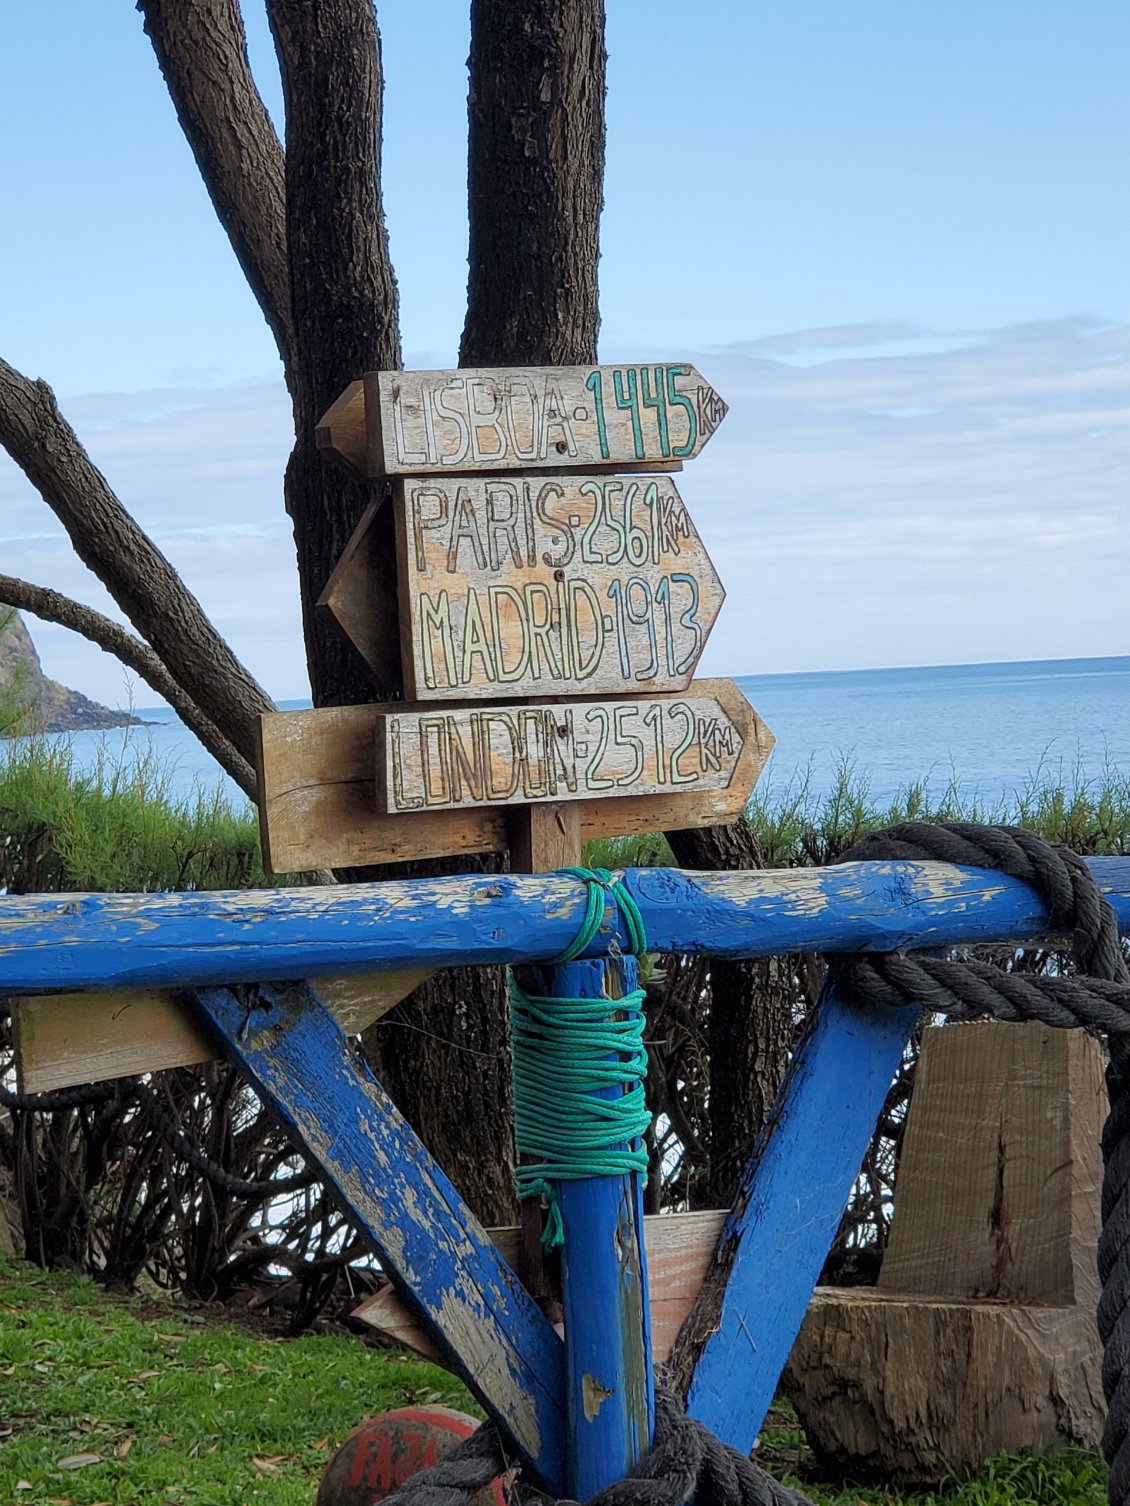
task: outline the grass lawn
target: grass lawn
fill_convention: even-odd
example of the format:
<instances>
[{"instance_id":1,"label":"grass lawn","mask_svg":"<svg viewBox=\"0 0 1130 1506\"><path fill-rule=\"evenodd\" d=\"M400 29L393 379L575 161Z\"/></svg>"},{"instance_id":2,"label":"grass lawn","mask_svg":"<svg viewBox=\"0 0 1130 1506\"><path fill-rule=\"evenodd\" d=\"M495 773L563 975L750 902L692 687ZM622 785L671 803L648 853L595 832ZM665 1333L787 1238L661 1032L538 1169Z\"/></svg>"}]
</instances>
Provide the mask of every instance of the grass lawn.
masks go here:
<instances>
[{"instance_id":1,"label":"grass lawn","mask_svg":"<svg viewBox=\"0 0 1130 1506\"><path fill-rule=\"evenodd\" d=\"M110 1297L92 1282L0 1256L0 1502L20 1506L311 1506L327 1457L365 1416L423 1400L476 1411L465 1391L445 1371L393 1352L375 1350L348 1336L316 1335L283 1341L219 1321L174 1300L130 1302ZM1097 1455L1077 1448L992 1462L978 1478L932 1493L909 1495L886 1489L833 1486L809 1479L803 1440L785 1413L775 1415L765 1437L765 1463L778 1476L800 1472L805 1493L824 1506L1104 1506L1105 1472Z\"/></svg>"}]
</instances>

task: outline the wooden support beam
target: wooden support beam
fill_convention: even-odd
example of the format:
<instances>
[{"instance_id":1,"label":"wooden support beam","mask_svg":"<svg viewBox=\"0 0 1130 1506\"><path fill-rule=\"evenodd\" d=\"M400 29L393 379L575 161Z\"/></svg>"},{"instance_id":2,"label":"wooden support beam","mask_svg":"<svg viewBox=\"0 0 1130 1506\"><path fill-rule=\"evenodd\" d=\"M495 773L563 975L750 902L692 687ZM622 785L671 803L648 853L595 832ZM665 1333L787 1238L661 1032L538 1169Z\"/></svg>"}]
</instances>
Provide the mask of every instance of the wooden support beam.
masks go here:
<instances>
[{"instance_id":1,"label":"wooden support beam","mask_svg":"<svg viewBox=\"0 0 1130 1506\"><path fill-rule=\"evenodd\" d=\"M677 1384L687 1386L687 1412L744 1455L751 1450L770 1405L888 1091L920 1012L917 1008L857 1008L826 991L808 1037L796 1053L765 1131L757 1143L718 1243L727 1258L714 1267L674 1348L669 1367Z\"/></svg>"},{"instance_id":2,"label":"wooden support beam","mask_svg":"<svg viewBox=\"0 0 1130 1506\"><path fill-rule=\"evenodd\" d=\"M451 1358L452 1366L554 1495L565 1493L562 1343L466 1205L362 1062L328 1011L307 987L263 985L251 1004L225 988L199 990L194 1001L220 1036L230 1060L244 1072L261 1098L320 1171L385 1267L404 1284L426 1330Z\"/></svg>"},{"instance_id":3,"label":"wooden support beam","mask_svg":"<svg viewBox=\"0 0 1130 1506\"><path fill-rule=\"evenodd\" d=\"M576 934L585 910L585 885L568 875L470 876L274 891L18 896L0 899L0 992L178 986L443 966L539 962L562 952ZM1047 933L1046 911L1031 888L1001 874L934 863L852 863L826 869L693 874L664 868L626 870L623 880L639 905L652 949L737 957L800 951L886 950L968 944L989 940L1028 940ZM1089 859L1091 870L1126 931L1130 929L1130 859ZM610 910L587 955L631 947L622 923Z\"/></svg>"},{"instance_id":4,"label":"wooden support beam","mask_svg":"<svg viewBox=\"0 0 1130 1506\"><path fill-rule=\"evenodd\" d=\"M38 1092L207 1062L222 1055L211 1037L203 1030L186 990L119 989L95 994L68 993L36 995L12 999L18 1084L22 1092ZM426 969L342 978L311 978L309 983L347 1034L357 1035L393 1007L431 975Z\"/></svg>"},{"instance_id":5,"label":"wooden support beam","mask_svg":"<svg viewBox=\"0 0 1130 1506\"><path fill-rule=\"evenodd\" d=\"M656 1365L666 1361L679 1330L689 1314L702 1283L727 1214L724 1209L688 1213L644 1216L644 1228L653 1358ZM375 1330L390 1342L406 1348L433 1362L444 1363L440 1350L431 1341L395 1289L389 1287L362 1302L351 1315ZM518 1226L489 1229L489 1235L511 1268L518 1270L521 1231Z\"/></svg>"}]
</instances>

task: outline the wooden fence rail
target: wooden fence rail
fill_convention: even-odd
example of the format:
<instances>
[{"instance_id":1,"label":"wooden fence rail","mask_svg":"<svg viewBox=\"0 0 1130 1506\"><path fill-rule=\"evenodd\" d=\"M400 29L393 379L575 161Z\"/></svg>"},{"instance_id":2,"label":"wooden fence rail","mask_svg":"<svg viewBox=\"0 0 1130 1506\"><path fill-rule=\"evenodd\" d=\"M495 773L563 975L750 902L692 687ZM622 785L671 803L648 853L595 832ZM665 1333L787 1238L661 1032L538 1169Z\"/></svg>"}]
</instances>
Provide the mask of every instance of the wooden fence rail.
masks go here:
<instances>
[{"instance_id":1,"label":"wooden fence rail","mask_svg":"<svg viewBox=\"0 0 1130 1506\"><path fill-rule=\"evenodd\" d=\"M138 895L61 894L0 899L0 992L212 985L398 969L475 964L526 964L558 955L574 939L585 909L584 886L575 878L558 875L515 875L406 881L329 888ZM650 950L740 957L799 951L890 950L1031 939L1046 932L1046 912L1027 885L997 873L934 863L884 862L847 864L824 869L705 873L660 868L628 869L622 875L644 918ZM1130 859L1091 859L1090 868L1125 930L1130 930ZM604 925L585 955L598 956L630 944L618 916L607 910Z\"/></svg>"},{"instance_id":2,"label":"wooden fence rail","mask_svg":"<svg viewBox=\"0 0 1130 1506\"><path fill-rule=\"evenodd\" d=\"M320 1171L408 1298L418 1321L546 1485L558 1495L576 1486L576 1461L597 1458L595 1445L578 1441L600 1409L589 1401L627 1391L627 1367L599 1387L560 1340L439 1168L364 1067L328 1005L303 980L318 976L472 964L535 964L563 953L582 927L586 888L575 876L559 875L456 878L261 892L146 895L65 895L0 898L0 994L33 996L70 991L69 1009L86 1012L77 990L184 989L171 1005L205 1024ZM765 1415L894 1072L919 1015L918 1007L875 1008L828 993L789 1073L719 1237L728 1279L701 1298L689 1321L708 1336L689 1386L688 1410L726 1442L748 1453ZM800 951L891 950L1031 939L1047 933L1047 912L1026 885L989 871L930 863L852 863L823 870L696 874L667 869L627 869L622 878L642 914L650 950L738 957ZM1130 859L1094 859L1089 866L1124 930L1130 930ZM609 905L586 957L631 950L621 918ZM636 1455L638 1420L625 1409L623 1427L635 1430L598 1465L610 1479ZM625 1341L640 1386L648 1349ZM646 1293L647 1273L641 1234L633 1282ZM249 998L226 985L274 979ZM19 1042L24 1002L14 1005Z\"/></svg>"}]
</instances>

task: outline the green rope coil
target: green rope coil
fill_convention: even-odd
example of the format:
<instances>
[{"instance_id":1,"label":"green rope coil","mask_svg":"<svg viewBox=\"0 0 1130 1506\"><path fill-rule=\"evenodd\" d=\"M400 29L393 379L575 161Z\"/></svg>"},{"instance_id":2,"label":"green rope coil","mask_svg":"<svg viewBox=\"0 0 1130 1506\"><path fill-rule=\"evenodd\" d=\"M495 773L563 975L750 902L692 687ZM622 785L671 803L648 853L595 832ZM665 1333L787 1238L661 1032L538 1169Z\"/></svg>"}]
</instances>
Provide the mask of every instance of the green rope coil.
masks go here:
<instances>
[{"instance_id":1,"label":"green rope coil","mask_svg":"<svg viewBox=\"0 0 1130 1506\"><path fill-rule=\"evenodd\" d=\"M510 992L515 1104L515 1135L518 1154L533 1158L516 1171L518 1198L543 1197L550 1208L543 1243L561 1244L563 1232L552 1183L598 1176L647 1172L648 1153L640 1141L651 1122L643 1087L647 1066L641 988L620 1000L531 997L510 977ZM609 1097L595 1096L605 1089L622 1089ZM610 1008L625 1017L609 1019Z\"/></svg>"},{"instance_id":2,"label":"green rope coil","mask_svg":"<svg viewBox=\"0 0 1130 1506\"><path fill-rule=\"evenodd\" d=\"M510 975L510 991L516 1146L520 1156L530 1159L515 1172L519 1198L542 1197L550 1212L542 1239L549 1246L562 1244L564 1233L553 1187L558 1181L647 1172L648 1154L641 1140L651 1122L643 1088L647 1070L642 988L617 1001L602 997L579 999L528 995ZM622 913L634 956L647 949L643 916L622 882L606 869L569 868L561 870L586 884L586 912L576 938L550 965L571 962L584 952L601 927L608 899Z\"/></svg>"}]
</instances>

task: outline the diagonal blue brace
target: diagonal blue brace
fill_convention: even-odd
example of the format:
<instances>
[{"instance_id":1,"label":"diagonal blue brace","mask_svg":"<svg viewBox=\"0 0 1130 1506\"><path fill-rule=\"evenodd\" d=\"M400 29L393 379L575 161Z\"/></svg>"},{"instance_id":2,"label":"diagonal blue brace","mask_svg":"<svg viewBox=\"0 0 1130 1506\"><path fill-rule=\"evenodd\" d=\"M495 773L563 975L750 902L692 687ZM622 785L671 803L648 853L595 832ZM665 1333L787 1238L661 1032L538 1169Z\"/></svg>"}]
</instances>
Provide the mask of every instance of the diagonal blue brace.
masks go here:
<instances>
[{"instance_id":1,"label":"diagonal blue brace","mask_svg":"<svg viewBox=\"0 0 1130 1506\"><path fill-rule=\"evenodd\" d=\"M858 1007L825 990L812 1031L796 1053L766 1129L760 1137L718 1241L730 1265L724 1289L703 1290L679 1341L693 1329L710 1334L692 1375L686 1410L727 1444L748 1454L764 1421L889 1090L921 1011L917 1008Z\"/></svg>"},{"instance_id":2,"label":"diagonal blue brace","mask_svg":"<svg viewBox=\"0 0 1130 1506\"><path fill-rule=\"evenodd\" d=\"M306 984L265 985L247 1000L222 987L196 991L194 1000L215 1029L230 1060L246 1074L261 1098L324 1176L335 1195L418 1312L424 1325L486 1410L555 1496L566 1494L563 1344L459 1195L360 1059L328 1010Z\"/></svg>"}]
</instances>

